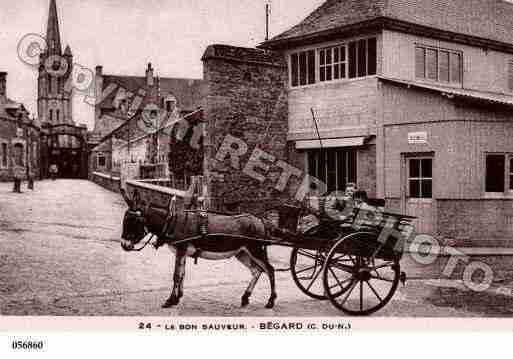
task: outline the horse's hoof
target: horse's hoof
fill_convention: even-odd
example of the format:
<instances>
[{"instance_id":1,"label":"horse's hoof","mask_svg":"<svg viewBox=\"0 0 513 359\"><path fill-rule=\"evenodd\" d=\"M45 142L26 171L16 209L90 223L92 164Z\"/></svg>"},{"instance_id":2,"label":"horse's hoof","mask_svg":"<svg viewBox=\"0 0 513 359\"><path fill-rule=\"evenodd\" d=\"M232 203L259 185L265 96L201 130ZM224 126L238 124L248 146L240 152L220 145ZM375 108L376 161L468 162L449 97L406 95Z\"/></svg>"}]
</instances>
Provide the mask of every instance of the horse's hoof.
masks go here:
<instances>
[{"instance_id":1,"label":"horse's hoof","mask_svg":"<svg viewBox=\"0 0 513 359\"><path fill-rule=\"evenodd\" d=\"M179 304L179 299L175 297L170 297L162 306L162 308L170 308Z\"/></svg>"},{"instance_id":2,"label":"horse's hoof","mask_svg":"<svg viewBox=\"0 0 513 359\"><path fill-rule=\"evenodd\" d=\"M242 297L241 302L241 307L243 307L243 308L249 305L249 297Z\"/></svg>"},{"instance_id":3,"label":"horse's hoof","mask_svg":"<svg viewBox=\"0 0 513 359\"><path fill-rule=\"evenodd\" d=\"M266 304L265 308L270 309L272 309L274 307L276 298L277 298L277 296L276 294L272 294L270 298L269 299L268 303Z\"/></svg>"}]
</instances>

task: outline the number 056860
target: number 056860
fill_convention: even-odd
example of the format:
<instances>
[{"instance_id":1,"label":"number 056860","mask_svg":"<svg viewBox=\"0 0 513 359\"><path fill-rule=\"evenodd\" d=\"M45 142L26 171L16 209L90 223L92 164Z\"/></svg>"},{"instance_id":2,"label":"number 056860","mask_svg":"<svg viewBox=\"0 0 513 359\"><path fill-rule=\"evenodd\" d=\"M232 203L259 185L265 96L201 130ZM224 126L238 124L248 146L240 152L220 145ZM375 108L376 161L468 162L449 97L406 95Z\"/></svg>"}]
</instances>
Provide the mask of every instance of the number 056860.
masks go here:
<instances>
[{"instance_id":1,"label":"number 056860","mask_svg":"<svg viewBox=\"0 0 513 359\"><path fill-rule=\"evenodd\" d=\"M43 342L41 341L25 341L20 340L16 341L12 341L12 349L17 350L42 350L43 348Z\"/></svg>"}]
</instances>

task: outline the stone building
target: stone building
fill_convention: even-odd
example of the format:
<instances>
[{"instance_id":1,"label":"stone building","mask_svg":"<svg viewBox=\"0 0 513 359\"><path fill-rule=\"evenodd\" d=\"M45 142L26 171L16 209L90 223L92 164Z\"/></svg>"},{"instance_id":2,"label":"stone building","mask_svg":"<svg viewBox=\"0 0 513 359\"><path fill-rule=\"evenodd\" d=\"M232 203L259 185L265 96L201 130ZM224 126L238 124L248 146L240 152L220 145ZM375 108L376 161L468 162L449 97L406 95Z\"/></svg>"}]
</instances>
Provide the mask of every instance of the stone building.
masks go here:
<instances>
[{"instance_id":1,"label":"stone building","mask_svg":"<svg viewBox=\"0 0 513 359\"><path fill-rule=\"evenodd\" d=\"M287 78L286 63L280 54L258 49L235 47L223 45L210 45L203 54L204 76L208 90L205 101L205 147L204 174L207 178L211 208L236 211L241 210L255 211L270 205L284 196L283 191L276 190L276 182L280 180L282 170L279 165L284 165L287 158ZM267 172L253 168L252 163L258 167L259 155L266 152L263 159L267 164L278 163L278 165L268 169L267 173L255 175L254 171Z\"/></svg>"},{"instance_id":2,"label":"stone building","mask_svg":"<svg viewBox=\"0 0 513 359\"><path fill-rule=\"evenodd\" d=\"M29 118L29 114L23 104L14 101L7 97L7 72L0 72L0 181L12 181L15 175L19 177L25 178L29 175L36 179L40 177L40 128L35 120Z\"/></svg>"},{"instance_id":3,"label":"stone building","mask_svg":"<svg viewBox=\"0 0 513 359\"><path fill-rule=\"evenodd\" d=\"M42 141L43 148L41 162L42 177L49 177L48 168L53 163L57 164L60 177L79 178L87 178L88 149L87 144L87 127L83 125L76 125L73 119L71 75L73 67L73 56L69 44L63 52L62 47L56 1L50 0L46 38L47 48L41 54L38 75L38 117L44 130Z\"/></svg>"},{"instance_id":4,"label":"stone building","mask_svg":"<svg viewBox=\"0 0 513 359\"><path fill-rule=\"evenodd\" d=\"M205 112L203 175L207 178L209 205L214 208L256 211L283 199L302 200L314 181L321 192L344 190L348 183L354 183L371 197L385 199L388 210L416 216L417 232L437 235L445 244L493 247L508 246L513 233L513 45L513 3L500 0L434 2L429 0L328 0L303 21L289 30L263 43L256 49L212 45L204 52Z\"/></svg>"},{"instance_id":5,"label":"stone building","mask_svg":"<svg viewBox=\"0 0 513 359\"><path fill-rule=\"evenodd\" d=\"M386 199L388 209L418 217L417 228L418 232L436 234L450 244L494 246L510 241L513 235L513 72L513 3L500 0L458 0L438 2L427 0L328 0L298 25L262 44L261 48L279 52L287 62L285 89L288 109L287 136L289 163L323 181L329 191L343 188L350 181L373 196Z\"/></svg>"},{"instance_id":6,"label":"stone building","mask_svg":"<svg viewBox=\"0 0 513 359\"><path fill-rule=\"evenodd\" d=\"M104 75L102 66L97 66L95 83L97 102L95 108L95 123L92 136L98 138L98 143L91 152L89 167L92 177L95 172L112 175L117 179L122 175L123 167L137 168L131 171L131 176L146 178L175 176L180 178L184 177L182 161L183 157L171 162L168 161L171 143L171 135L174 125L202 106L205 92L205 84L203 80L157 77L151 62L147 67L145 76Z\"/></svg>"},{"instance_id":7,"label":"stone building","mask_svg":"<svg viewBox=\"0 0 513 359\"><path fill-rule=\"evenodd\" d=\"M182 114L189 113L196 110L201 104L204 92L204 83L201 79L170 78L157 76L151 63L149 63L143 76L133 76L104 74L102 66L96 66L95 85L95 96L97 100L95 108L95 119L93 135L103 137L119 126L129 118L133 117L138 111L142 111L150 107L163 110L170 113L176 111Z\"/></svg>"}]
</instances>

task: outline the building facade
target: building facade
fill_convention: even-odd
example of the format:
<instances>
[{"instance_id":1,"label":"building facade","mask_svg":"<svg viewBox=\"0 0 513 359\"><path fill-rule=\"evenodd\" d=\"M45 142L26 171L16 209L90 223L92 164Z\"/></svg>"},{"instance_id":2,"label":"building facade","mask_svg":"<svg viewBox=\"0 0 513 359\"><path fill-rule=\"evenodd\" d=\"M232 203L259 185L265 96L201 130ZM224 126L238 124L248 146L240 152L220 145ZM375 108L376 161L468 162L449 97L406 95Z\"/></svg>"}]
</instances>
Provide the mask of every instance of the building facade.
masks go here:
<instances>
[{"instance_id":1,"label":"building facade","mask_svg":"<svg viewBox=\"0 0 513 359\"><path fill-rule=\"evenodd\" d=\"M169 162L171 146L181 146L171 140L175 125L181 122L204 105L205 91L205 81L197 79L164 78L156 76L153 66L149 62L144 76L129 76L104 74L102 66L96 66L95 87L97 100L95 108L95 123L92 137L97 138L97 144L92 150L89 164L91 176L95 172L122 178L128 170L131 177L145 178L158 177L185 179L188 166L183 166L183 158L174 158Z\"/></svg>"},{"instance_id":2,"label":"building facade","mask_svg":"<svg viewBox=\"0 0 513 359\"><path fill-rule=\"evenodd\" d=\"M36 120L30 119L28 112L23 105L8 98L7 95L7 72L0 72L0 181L11 181L16 177L25 179L29 176L35 179L40 178L40 150L41 152L40 138L41 130Z\"/></svg>"},{"instance_id":3,"label":"building facade","mask_svg":"<svg viewBox=\"0 0 513 359\"><path fill-rule=\"evenodd\" d=\"M59 171L59 176L70 178L87 178L88 162L87 127L83 125L78 125L73 121L72 92L71 76L73 67L73 56L69 44L63 52L62 48L56 0L50 0L46 37L47 48L41 54L38 75L38 97L37 101L38 111L38 118L43 128L41 170L43 177L49 177L48 170L51 164L57 164Z\"/></svg>"},{"instance_id":4,"label":"building facade","mask_svg":"<svg viewBox=\"0 0 513 359\"><path fill-rule=\"evenodd\" d=\"M500 0L434 2L425 0L364 1L348 0L328 0L301 23L260 46L280 52L287 61L288 130L287 139L291 149L289 159L296 166L325 183L327 191L343 189L347 183L353 182L372 197L384 198L389 209L418 217L417 232L439 235L447 243L459 245L507 241L513 234L513 82L513 4Z\"/></svg>"}]
</instances>

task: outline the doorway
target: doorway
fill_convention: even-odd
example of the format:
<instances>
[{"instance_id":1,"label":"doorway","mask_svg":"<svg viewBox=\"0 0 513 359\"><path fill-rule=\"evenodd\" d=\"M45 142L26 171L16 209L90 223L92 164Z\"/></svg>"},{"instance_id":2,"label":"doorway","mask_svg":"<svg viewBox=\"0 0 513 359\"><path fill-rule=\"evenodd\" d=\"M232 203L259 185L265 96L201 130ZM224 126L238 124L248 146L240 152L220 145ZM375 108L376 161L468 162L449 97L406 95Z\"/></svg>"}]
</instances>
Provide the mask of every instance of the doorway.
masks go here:
<instances>
[{"instance_id":1,"label":"doorway","mask_svg":"<svg viewBox=\"0 0 513 359\"><path fill-rule=\"evenodd\" d=\"M435 214L433 196L433 169L434 155L426 155L404 156L403 160L402 191L403 212L408 215L418 217L414 222L417 234L434 234L435 226Z\"/></svg>"}]
</instances>

